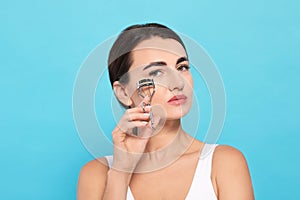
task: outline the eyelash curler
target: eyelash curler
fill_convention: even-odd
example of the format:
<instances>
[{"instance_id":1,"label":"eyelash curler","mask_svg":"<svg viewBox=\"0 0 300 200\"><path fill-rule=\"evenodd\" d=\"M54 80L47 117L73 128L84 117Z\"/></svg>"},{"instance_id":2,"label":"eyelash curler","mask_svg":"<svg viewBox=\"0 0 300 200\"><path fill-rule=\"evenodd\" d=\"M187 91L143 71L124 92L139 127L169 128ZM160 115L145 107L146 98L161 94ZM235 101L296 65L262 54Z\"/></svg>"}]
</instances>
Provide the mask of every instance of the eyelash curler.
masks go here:
<instances>
[{"instance_id":1,"label":"eyelash curler","mask_svg":"<svg viewBox=\"0 0 300 200\"><path fill-rule=\"evenodd\" d=\"M144 97L149 96L150 99L149 102L145 103L144 101L142 104L143 111L145 112L145 111L144 107L150 105L151 105L151 101L153 96L155 92L155 85L153 79L142 79L138 81L137 85L137 89L139 96L143 97L141 98L146 98ZM150 114L151 128L154 129L153 124L154 124L152 111L151 109Z\"/></svg>"}]
</instances>

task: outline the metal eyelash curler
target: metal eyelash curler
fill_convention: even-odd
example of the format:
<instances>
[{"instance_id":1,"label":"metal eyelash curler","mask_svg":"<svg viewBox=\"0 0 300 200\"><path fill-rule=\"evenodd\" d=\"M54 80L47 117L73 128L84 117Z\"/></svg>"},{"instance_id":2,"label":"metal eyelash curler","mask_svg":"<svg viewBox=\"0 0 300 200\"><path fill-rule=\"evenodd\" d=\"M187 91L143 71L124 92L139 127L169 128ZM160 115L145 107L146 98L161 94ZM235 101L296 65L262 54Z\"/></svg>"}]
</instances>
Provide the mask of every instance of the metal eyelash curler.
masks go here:
<instances>
[{"instance_id":1,"label":"metal eyelash curler","mask_svg":"<svg viewBox=\"0 0 300 200\"><path fill-rule=\"evenodd\" d=\"M150 105L151 105L151 101L153 96L155 92L155 85L153 79L142 79L138 81L137 85L137 89L139 96L143 97L141 98L146 98L144 97L149 96L150 99L148 103L142 103L142 107L145 113L144 107ZM150 114L151 128L154 129L153 124L154 124L152 111L150 111Z\"/></svg>"}]
</instances>

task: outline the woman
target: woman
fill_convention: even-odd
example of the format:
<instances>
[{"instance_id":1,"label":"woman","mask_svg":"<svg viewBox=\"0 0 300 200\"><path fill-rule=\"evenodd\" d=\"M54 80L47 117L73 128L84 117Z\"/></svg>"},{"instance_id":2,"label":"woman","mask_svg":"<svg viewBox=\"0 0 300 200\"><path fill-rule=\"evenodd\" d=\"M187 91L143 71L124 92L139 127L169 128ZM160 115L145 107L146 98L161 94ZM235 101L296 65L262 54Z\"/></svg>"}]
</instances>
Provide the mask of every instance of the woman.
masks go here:
<instances>
[{"instance_id":1,"label":"woman","mask_svg":"<svg viewBox=\"0 0 300 200\"><path fill-rule=\"evenodd\" d=\"M111 49L108 59L110 80L115 94L120 103L127 109L112 133L114 148L114 155L96 159L86 164L81 170L79 178L77 196L78 200L101 199L117 200L126 199L206 199L233 200L250 200L254 199L252 184L246 160L240 151L230 146L206 144L192 137L181 128L181 118L188 113L192 105L193 81L189 68L189 62L184 44L177 34L167 27L156 23L147 24L130 26L121 33ZM154 80L155 88L151 95L141 97L136 88L136 83L143 78L149 78ZM201 152L208 146L212 149L207 156L202 158ZM138 135L134 134L138 130Z\"/></svg>"}]
</instances>

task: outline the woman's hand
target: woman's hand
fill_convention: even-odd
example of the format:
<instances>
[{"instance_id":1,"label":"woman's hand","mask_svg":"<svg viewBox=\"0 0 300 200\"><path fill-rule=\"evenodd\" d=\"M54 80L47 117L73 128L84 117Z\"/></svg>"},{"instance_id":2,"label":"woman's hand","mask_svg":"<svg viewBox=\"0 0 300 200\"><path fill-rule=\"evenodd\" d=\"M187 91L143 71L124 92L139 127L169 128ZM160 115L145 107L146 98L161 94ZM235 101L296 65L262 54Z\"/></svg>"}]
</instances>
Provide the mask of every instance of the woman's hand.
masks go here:
<instances>
[{"instance_id":1,"label":"woman's hand","mask_svg":"<svg viewBox=\"0 0 300 200\"><path fill-rule=\"evenodd\" d=\"M143 110L142 104L149 101L149 97L147 95L140 104L136 107L128 109L126 111L113 131L112 136L114 145L113 168L119 171L130 172L131 174L139 161L144 151L148 141L153 131L150 125L150 116L151 106L145 106ZM139 133L137 136L133 135L133 129L139 128Z\"/></svg>"}]
</instances>

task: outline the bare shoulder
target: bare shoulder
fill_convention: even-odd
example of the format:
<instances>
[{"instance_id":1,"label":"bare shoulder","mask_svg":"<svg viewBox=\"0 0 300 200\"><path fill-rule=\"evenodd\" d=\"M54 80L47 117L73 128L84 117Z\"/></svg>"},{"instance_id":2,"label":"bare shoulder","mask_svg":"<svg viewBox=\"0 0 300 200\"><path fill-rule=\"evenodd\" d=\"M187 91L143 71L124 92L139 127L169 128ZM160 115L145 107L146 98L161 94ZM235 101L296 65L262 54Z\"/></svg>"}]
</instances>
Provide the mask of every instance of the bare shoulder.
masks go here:
<instances>
[{"instance_id":1,"label":"bare shoulder","mask_svg":"<svg viewBox=\"0 0 300 200\"><path fill-rule=\"evenodd\" d=\"M244 172L248 171L248 166L245 157L241 151L236 148L233 147L228 145L218 145L215 149L215 151L213 157L213 165L215 172L217 178L224 175L225 172L227 174L231 172L233 173L237 173L236 169L237 170L244 170Z\"/></svg>"},{"instance_id":2,"label":"bare shoulder","mask_svg":"<svg viewBox=\"0 0 300 200\"><path fill-rule=\"evenodd\" d=\"M246 162L246 160L242 152L236 148L228 145L219 145L215 148L214 157L214 161L217 162L221 162L224 164L223 162L226 162L230 161L234 163L227 163L232 165Z\"/></svg>"},{"instance_id":3,"label":"bare shoulder","mask_svg":"<svg viewBox=\"0 0 300 200\"><path fill-rule=\"evenodd\" d=\"M105 157L100 157L102 158L93 159L95 160L90 161L84 165L81 169L81 172L79 173L101 173L103 171L107 171L108 169L108 165L107 161Z\"/></svg>"},{"instance_id":4,"label":"bare shoulder","mask_svg":"<svg viewBox=\"0 0 300 200\"><path fill-rule=\"evenodd\" d=\"M213 158L213 165L214 177L216 181L217 187L217 192L220 200L229 199L231 200L240 199L254 200L254 197L251 178L249 170L246 159L242 152L236 148L226 145L218 145L215 150Z\"/></svg>"},{"instance_id":5,"label":"bare shoulder","mask_svg":"<svg viewBox=\"0 0 300 200\"><path fill-rule=\"evenodd\" d=\"M101 196L105 188L106 179L107 173L109 169L108 164L105 158L103 157L91 161L87 163L81 168L78 180L77 194L77 198L78 200L85 199L99 199Z\"/></svg>"}]
</instances>

